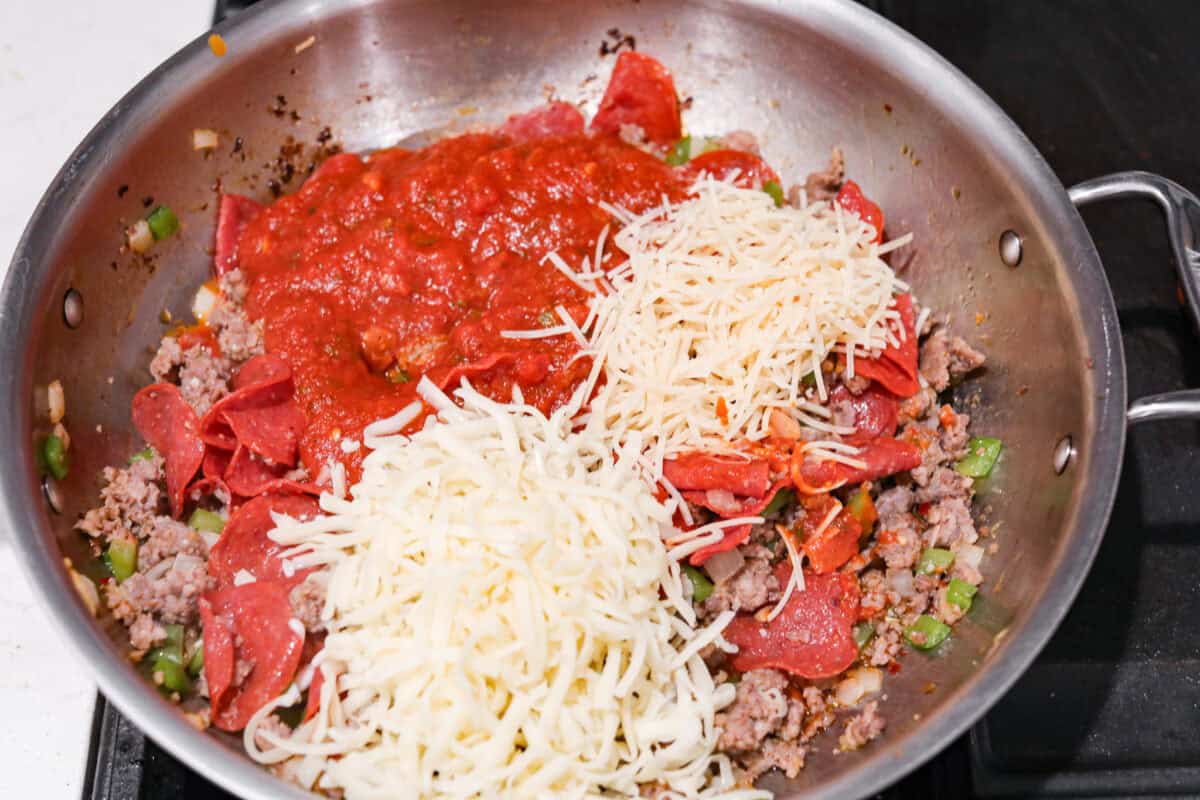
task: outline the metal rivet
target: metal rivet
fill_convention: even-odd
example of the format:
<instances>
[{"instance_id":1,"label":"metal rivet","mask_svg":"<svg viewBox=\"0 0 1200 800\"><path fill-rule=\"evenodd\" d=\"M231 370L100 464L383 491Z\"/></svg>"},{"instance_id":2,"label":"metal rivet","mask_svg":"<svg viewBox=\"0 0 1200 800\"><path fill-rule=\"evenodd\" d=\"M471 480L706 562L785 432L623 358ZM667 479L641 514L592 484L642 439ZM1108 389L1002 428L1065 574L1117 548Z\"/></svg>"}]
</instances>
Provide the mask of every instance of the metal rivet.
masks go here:
<instances>
[{"instance_id":1,"label":"metal rivet","mask_svg":"<svg viewBox=\"0 0 1200 800\"><path fill-rule=\"evenodd\" d=\"M1057 444L1054 451L1053 460L1053 466L1056 474L1061 475L1073 461L1076 453L1071 436L1066 434Z\"/></svg>"},{"instance_id":2,"label":"metal rivet","mask_svg":"<svg viewBox=\"0 0 1200 800\"><path fill-rule=\"evenodd\" d=\"M62 514L64 505L62 494L57 481L49 476L43 477L42 486L43 493L48 504L53 511L58 514Z\"/></svg>"},{"instance_id":3,"label":"metal rivet","mask_svg":"<svg viewBox=\"0 0 1200 800\"><path fill-rule=\"evenodd\" d=\"M81 294L73 288L69 288L64 296L63 303L63 316L65 324L70 328L74 329L79 327L83 319L83 302Z\"/></svg>"},{"instance_id":4,"label":"metal rivet","mask_svg":"<svg viewBox=\"0 0 1200 800\"><path fill-rule=\"evenodd\" d=\"M999 253L1002 260L1005 264L1011 267L1016 267L1020 264L1023 254L1023 244L1019 235L1012 230L1006 230L1001 234L999 242Z\"/></svg>"}]
</instances>

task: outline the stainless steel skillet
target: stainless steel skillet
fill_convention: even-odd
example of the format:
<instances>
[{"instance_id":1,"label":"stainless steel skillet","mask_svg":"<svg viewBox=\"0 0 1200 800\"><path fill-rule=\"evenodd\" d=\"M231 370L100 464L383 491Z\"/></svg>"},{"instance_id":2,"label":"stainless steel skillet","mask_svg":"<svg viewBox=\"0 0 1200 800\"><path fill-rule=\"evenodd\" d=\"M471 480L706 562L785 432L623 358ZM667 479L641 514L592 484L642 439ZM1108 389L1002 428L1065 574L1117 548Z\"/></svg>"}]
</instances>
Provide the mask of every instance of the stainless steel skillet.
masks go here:
<instances>
[{"instance_id":1,"label":"stainless steel skillet","mask_svg":"<svg viewBox=\"0 0 1200 800\"><path fill-rule=\"evenodd\" d=\"M550 86L559 97L595 101L611 61L599 55L600 43L629 35L673 70L680 92L692 100L685 122L697 134L746 128L761 134L769 161L793 181L822 163L833 144L845 149L852 174L885 209L891 232L913 231L917 240L905 275L928 304L943 310L991 356L987 373L973 385L975 426L1005 438L1007 457L981 496L1001 549L985 563L985 598L938 659L911 655L887 685L888 736L858 754L833 756L823 740L800 780L768 783L784 797L842 798L868 795L920 764L980 716L1020 674L1051 634L1077 592L1099 543L1117 484L1127 420L1124 362L1113 302L1095 248L1072 204L1129 194L1149 195L1163 205L1192 316L1200 321L1200 282L1193 263L1200 204L1182 188L1155 176L1126 173L1065 190L1030 144L994 104L935 54L883 20L839 0L671 3L666 0L508 3L422 0L280 0L261 4L220 28L230 54L217 60L202 40L189 45L130 92L80 145L47 192L18 247L0 301L5 336L0 345L0 441L10 458L2 475L5 518L48 605L108 696L162 745L212 779L246 798L301 796L240 756L237 743L197 732L126 664L117 626L93 619L76 598L62 564L87 560L83 541L69 526L95 500L94 474L132 451L128 400L145 381L148 352L161 335L164 308L179 318L209 269L215 185L268 198L274 180L283 191L296 186L326 127L348 149L365 149L486 124L542 102ZM66 386L74 463L69 481L53 488L63 513L50 510L34 468L32 444L45 422L39 407L47 383L58 377ZM178 210L185 228L145 262L118 251L124 223L141 215L147 195ZM1190 392L1141 400L1128 409L1129 421L1200 415L1200 395ZM206 159L189 148L193 128L219 128L224 143L219 154ZM82 320L63 313L67 295L82 299Z\"/></svg>"}]
</instances>

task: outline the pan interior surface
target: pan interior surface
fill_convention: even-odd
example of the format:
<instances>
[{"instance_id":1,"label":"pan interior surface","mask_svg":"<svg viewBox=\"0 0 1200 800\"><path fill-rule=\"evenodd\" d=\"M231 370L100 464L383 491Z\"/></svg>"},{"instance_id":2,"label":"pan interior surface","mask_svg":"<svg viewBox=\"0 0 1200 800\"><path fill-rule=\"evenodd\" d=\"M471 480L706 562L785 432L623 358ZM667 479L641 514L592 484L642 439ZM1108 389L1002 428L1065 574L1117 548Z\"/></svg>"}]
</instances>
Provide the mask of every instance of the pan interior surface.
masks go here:
<instances>
[{"instance_id":1,"label":"pan interior surface","mask_svg":"<svg viewBox=\"0 0 1200 800\"><path fill-rule=\"evenodd\" d=\"M916 237L893 261L924 303L949 316L952 327L990 356L985 372L960 389L976 434L1002 437L1006 453L976 500L998 549L984 561L985 582L973 611L934 657L910 652L885 683L887 735L858 753L834 754L836 734L816 740L799 779L766 778L779 798L864 796L898 779L967 727L1002 693L1045 642L1081 584L1108 516L1123 447L1124 369L1111 298L1092 244L1055 176L1005 116L952 68L889 24L848 3L695 3L685 13L668 1L487 3L464 0L354 0L338 3L284 0L260 4L221 28L229 53L219 60L198 40L145 80L103 120L68 162L43 200L16 254L0 306L9 334L1 346L9 462L4 475L7 512L41 590L109 696L157 741L215 781L248 799L300 795L239 755L240 741L197 733L124 659L123 630L109 617L94 621L76 599L61 563L87 564L88 542L71 525L96 500L96 475L140 446L128 419L131 396L151 379L145 367L169 320L187 319L194 288L209 277L216 199L223 189L262 199L297 188L312 165L337 147L360 151L486 127L556 96L593 112L615 58L601 52L627 36L671 69L686 107L685 128L694 135L717 135L741 128L758 134L766 158L790 184L824 165L834 145L845 152L848 173L885 210L889 235ZM44 387L55 378L64 382L74 459L60 515L48 510L34 467L33 444L45 432ZM159 202L177 211L182 231L144 258L122 251L124 227ZM190 146L194 128L217 129L222 145L208 157ZM1023 252L1016 268L1001 259L1001 237L1008 230L1020 237ZM62 301L73 288L86 310L77 328L65 324ZM1054 470L1055 447L1069 435L1076 454L1061 475Z\"/></svg>"}]
</instances>

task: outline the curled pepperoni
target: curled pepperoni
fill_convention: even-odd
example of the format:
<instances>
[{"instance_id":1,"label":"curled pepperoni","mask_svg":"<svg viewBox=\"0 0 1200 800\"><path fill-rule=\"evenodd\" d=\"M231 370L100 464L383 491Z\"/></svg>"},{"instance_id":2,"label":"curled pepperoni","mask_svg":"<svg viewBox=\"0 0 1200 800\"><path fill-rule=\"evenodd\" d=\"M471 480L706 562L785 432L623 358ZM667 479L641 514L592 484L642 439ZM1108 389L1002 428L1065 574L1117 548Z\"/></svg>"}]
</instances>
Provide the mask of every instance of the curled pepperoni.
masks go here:
<instances>
[{"instance_id":1,"label":"curled pepperoni","mask_svg":"<svg viewBox=\"0 0 1200 800\"><path fill-rule=\"evenodd\" d=\"M662 64L652 57L636 51L624 51L619 55L611 78L598 110L591 123L591 129L605 133L620 134L622 125L638 125L651 142L664 146L674 143L681 135L679 104L672 76Z\"/></svg>"},{"instance_id":2,"label":"curled pepperoni","mask_svg":"<svg viewBox=\"0 0 1200 800\"><path fill-rule=\"evenodd\" d=\"M504 124L498 129L498 133L509 137L519 142L529 141L554 136L562 136L582 133L584 129L584 118L576 107L568 103L560 101L553 101L541 107L522 114L510 116Z\"/></svg>"},{"instance_id":3,"label":"curled pepperoni","mask_svg":"<svg viewBox=\"0 0 1200 800\"><path fill-rule=\"evenodd\" d=\"M873 384L859 395L854 395L843 385L837 386L830 394L830 405L835 408L848 408L853 416L852 423L856 430L854 434L844 437L845 442L856 445L868 442L883 436L891 437L895 434L898 422L899 403L894 395L877 385Z\"/></svg>"},{"instance_id":4,"label":"curled pepperoni","mask_svg":"<svg viewBox=\"0 0 1200 800\"><path fill-rule=\"evenodd\" d=\"M883 239L884 215L879 206L865 197L860 188L853 180L845 182L836 196L835 201L839 206L856 215L876 229L877 233L875 241L879 244Z\"/></svg>"},{"instance_id":5,"label":"curled pepperoni","mask_svg":"<svg viewBox=\"0 0 1200 800\"><path fill-rule=\"evenodd\" d=\"M204 442L213 447L225 450L236 450L243 447L274 465L294 466L297 458L299 438L305 427L305 417L294 397L294 385L290 368L276 356L267 354L258 356L246 363L234 377L231 386L235 390L212 406L201 422L200 429Z\"/></svg>"},{"instance_id":6,"label":"curled pepperoni","mask_svg":"<svg viewBox=\"0 0 1200 800\"><path fill-rule=\"evenodd\" d=\"M922 463L921 448L912 442L886 437L881 437L869 442L859 444L860 451L852 457L866 463L864 468L858 468L838 462L807 457L802 447L797 447L793 454L791 468L792 479L796 486L806 493L814 493L831 490L842 485L878 479L901 472L913 469Z\"/></svg>"},{"instance_id":7,"label":"curled pepperoni","mask_svg":"<svg viewBox=\"0 0 1200 800\"><path fill-rule=\"evenodd\" d=\"M315 517L320 510L316 499L308 495L288 494L284 495L261 495L250 500L236 509L231 515L219 539L212 547L208 563L208 571L221 587L232 585L237 573L243 570L259 580L295 581L300 575L287 576L283 571L283 561L278 555L286 549L267 535L275 526L271 513L286 515L301 520Z\"/></svg>"},{"instance_id":8,"label":"curled pepperoni","mask_svg":"<svg viewBox=\"0 0 1200 800\"><path fill-rule=\"evenodd\" d=\"M751 152L723 149L701 154L693 158L680 168L680 173L689 184L702 174L708 174L719 180L725 180L736 173L736 185L746 188L760 188L768 181L779 182L779 177L764 160Z\"/></svg>"},{"instance_id":9,"label":"curled pepperoni","mask_svg":"<svg viewBox=\"0 0 1200 800\"><path fill-rule=\"evenodd\" d=\"M171 384L153 384L139 391L132 400L132 422L143 438L164 458L167 488L172 514L177 517L182 514L185 488L200 468L204 457L204 445L199 435L199 419L182 395L178 387Z\"/></svg>"},{"instance_id":10,"label":"curled pepperoni","mask_svg":"<svg viewBox=\"0 0 1200 800\"><path fill-rule=\"evenodd\" d=\"M762 498L772 487L767 460L756 458L741 458L693 452L665 459L663 463L663 476L679 491L694 491L725 490L735 495Z\"/></svg>"},{"instance_id":11,"label":"curled pepperoni","mask_svg":"<svg viewBox=\"0 0 1200 800\"><path fill-rule=\"evenodd\" d=\"M821 526L838 505L837 501L828 495L821 495L806 501L806 513L802 525L804 534L803 550L813 571L820 574L831 572L842 566L859 551L859 541L862 535L862 525L843 507L827 525Z\"/></svg>"},{"instance_id":12,"label":"curled pepperoni","mask_svg":"<svg viewBox=\"0 0 1200 800\"><path fill-rule=\"evenodd\" d=\"M257 581L239 586L231 586L204 593L199 602L204 641L205 675L212 706L212 722L215 727L227 731L240 731L260 707L286 691L300 664L304 638L290 627L292 612L286 584L272 581ZM247 664L249 671L240 684L236 682L239 663Z\"/></svg>"},{"instance_id":13,"label":"curled pepperoni","mask_svg":"<svg viewBox=\"0 0 1200 800\"><path fill-rule=\"evenodd\" d=\"M889 345L876 359L855 359L855 374L872 379L900 398L909 398L920 389L918 373L918 346L914 312L911 294L896 295L892 303L899 313L904 338L897 345Z\"/></svg>"},{"instance_id":14,"label":"curled pepperoni","mask_svg":"<svg viewBox=\"0 0 1200 800\"><path fill-rule=\"evenodd\" d=\"M238 249L240 237L247 225L262 211L262 206L249 198L234 194L223 194L220 199L215 239L214 270L217 277L238 268Z\"/></svg>"},{"instance_id":15,"label":"curled pepperoni","mask_svg":"<svg viewBox=\"0 0 1200 800\"><path fill-rule=\"evenodd\" d=\"M762 623L752 615L739 614L723 632L723 637L740 648L732 660L733 667L741 673L762 668L776 668L804 678L817 679L838 675L853 663L859 653L852 637L852 627L858 616L859 596L858 580L855 575L842 573L820 574L804 572L805 589L794 591L779 615L769 623ZM775 567L775 575L781 586L786 585L791 575L790 561L784 561Z\"/></svg>"}]
</instances>

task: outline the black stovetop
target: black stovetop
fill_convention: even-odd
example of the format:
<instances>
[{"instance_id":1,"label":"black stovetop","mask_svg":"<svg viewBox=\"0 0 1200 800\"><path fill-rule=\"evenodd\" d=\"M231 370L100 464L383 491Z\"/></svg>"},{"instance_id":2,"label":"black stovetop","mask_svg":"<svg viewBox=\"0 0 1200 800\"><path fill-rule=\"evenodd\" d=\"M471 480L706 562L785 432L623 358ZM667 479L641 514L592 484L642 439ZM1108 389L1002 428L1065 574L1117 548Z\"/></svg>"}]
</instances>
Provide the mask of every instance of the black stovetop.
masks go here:
<instances>
[{"instance_id":1,"label":"black stovetop","mask_svg":"<svg viewBox=\"0 0 1200 800\"><path fill-rule=\"evenodd\" d=\"M1200 505L1194 492L1200 429L1195 423L1169 422L1131 429L1116 507L1095 566L1066 621L1032 668L978 726L930 763L880 796L881 800L997 798L1200 797L1200 579ZM1200 190L1200 53L1192 42L1200 24L1200 1L1134 0L1031 2L939 0L868 0L866 4L902 25L953 62L1002 106L1034 142L1066 185L1108 172L1134 168L1158 172ZM1119 203L1089 207L1084 215L1105 264L1117 302L1128 364L1130 397L1200 385L1197 338L1180 306L1163 225L1156 209L1147 204ZM102 701L98 706L85 798L103 800L228 798L168 755ZM220 0L217 14L249 5L245 0Z\"/></svg>"}]
</instances>

